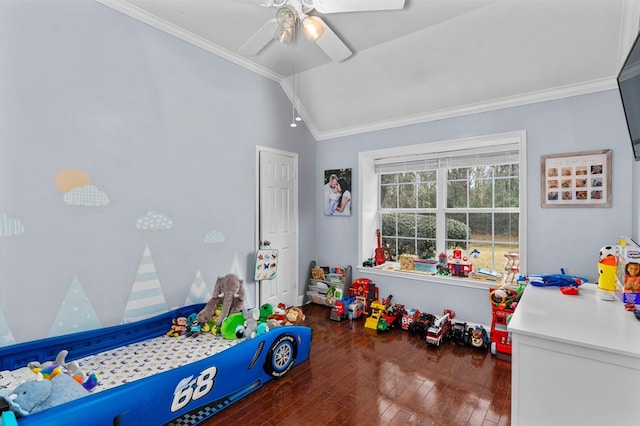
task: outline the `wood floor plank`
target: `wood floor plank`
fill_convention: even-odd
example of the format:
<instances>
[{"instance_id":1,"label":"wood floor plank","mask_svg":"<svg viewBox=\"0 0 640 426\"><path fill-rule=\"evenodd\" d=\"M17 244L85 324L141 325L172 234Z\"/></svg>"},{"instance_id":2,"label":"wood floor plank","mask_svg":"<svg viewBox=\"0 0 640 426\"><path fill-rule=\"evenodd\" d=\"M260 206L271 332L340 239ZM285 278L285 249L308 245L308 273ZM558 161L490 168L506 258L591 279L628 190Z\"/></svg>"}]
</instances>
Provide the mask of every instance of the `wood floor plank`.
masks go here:
<instances>
[{"instance_id":1,"label":"wood floor plank","mask_svg":"<svg viewBox=\"0 0 640 426\"><path fill-rule=\"evenodd\" d=\"M329 308L311 304L303 307L306 317L305 324L313 329L313 341L309 360L291 370L285 377L267 383L260 389L201 424L207 426L227 424L267 426L306 425L449 425L456 426L509 425L511 397L511 358L504 354L492 355L488 352L446 341L439 347L427 346L424 339L398 329L382 332L366 329L362 320L336 322L329 319Z\"/></svg>"}]
</instances>

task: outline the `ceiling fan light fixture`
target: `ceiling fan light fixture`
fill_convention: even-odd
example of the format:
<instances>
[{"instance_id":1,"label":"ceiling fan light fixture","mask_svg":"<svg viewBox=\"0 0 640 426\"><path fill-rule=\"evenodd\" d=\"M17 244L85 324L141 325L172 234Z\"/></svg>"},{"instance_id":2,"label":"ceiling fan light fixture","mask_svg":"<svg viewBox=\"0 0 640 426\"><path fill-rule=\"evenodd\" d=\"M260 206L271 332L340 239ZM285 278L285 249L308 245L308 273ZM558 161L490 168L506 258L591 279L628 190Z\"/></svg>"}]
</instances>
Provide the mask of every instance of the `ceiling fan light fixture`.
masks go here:
<instances>
[{"instance_id":1,"label":"ceiling fan light fixture","mask_svg":"<svg viewBox=\"0 0 640 426\"><path fill-rule=\"evenodd\" d=\"M320 37L321 37L324 31L324 28L321 22L317 17L313 16L307 16L300 22L306 37L311 41L316 41Z\"/></svg>"},{"instance_id":2,"label":"ceiling fan light fixture","mask_svg":"<svg viewBox=\"0 0 640 426\"><path fill-rule=\"evenodd\" d=\"M293 30L290 28L286 29L279 26L276 30L274 35L274 39L275 39L282 43L289 44L293 38Z\"/></svg>"},{"instance_id":3,"label":"ceiling fan light fixture","mask_svg":"<svg viewBox=\"0 0 640 426\"><path fill-rule=\"evenodd\" d=\"M296 11L292 8L288 6L283 6L277 10L276 15L276 20L279 26L284 29L292 29L295 24L297 19L297 15Z\"/></svg>"}]
</instances>

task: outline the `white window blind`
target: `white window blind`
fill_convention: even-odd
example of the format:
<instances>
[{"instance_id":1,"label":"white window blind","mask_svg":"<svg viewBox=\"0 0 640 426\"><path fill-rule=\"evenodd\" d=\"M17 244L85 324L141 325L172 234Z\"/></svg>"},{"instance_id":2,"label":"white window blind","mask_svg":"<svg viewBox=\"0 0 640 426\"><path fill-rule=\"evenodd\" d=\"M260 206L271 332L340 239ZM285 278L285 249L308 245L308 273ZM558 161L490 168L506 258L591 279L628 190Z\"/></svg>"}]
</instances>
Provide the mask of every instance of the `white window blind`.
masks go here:
<instances>
[{"instance_id":1,"label":"white window blind","mask_svg":"<svg viewBox=\"0 0 640 426\"><path fill-rule=\"evenodd\" d=\"M441 168L451 168L511 164L519 162L519 149L517 143L498 145L467 149L426 153L414 155L380 158L374 160L375 173L395 173L433 170Z\"/></svg>"}]
</instances>

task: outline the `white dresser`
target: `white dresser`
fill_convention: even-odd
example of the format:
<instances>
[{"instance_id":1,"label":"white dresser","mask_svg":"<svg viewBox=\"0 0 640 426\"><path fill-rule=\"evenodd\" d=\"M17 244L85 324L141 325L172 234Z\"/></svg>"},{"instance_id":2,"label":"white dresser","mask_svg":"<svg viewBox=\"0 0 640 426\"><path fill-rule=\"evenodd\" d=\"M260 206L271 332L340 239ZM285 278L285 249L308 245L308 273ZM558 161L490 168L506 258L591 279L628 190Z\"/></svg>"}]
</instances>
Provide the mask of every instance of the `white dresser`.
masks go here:
<instances>
[{"instance_id":1,"label":"white dresser","mask_svg":"<svg viewBox=\"0 0 640 426\"><path fill-rule=\"evenodd\" d=\"M597 285L586 284L580 287L580 294L576 296L563 295L557 287L527 287L507 328L512 334L512 426L590 425L640 425L640 323L631 312L626 312L621 301L603 301L596 298Z\"/></svg>"}]
</instances>

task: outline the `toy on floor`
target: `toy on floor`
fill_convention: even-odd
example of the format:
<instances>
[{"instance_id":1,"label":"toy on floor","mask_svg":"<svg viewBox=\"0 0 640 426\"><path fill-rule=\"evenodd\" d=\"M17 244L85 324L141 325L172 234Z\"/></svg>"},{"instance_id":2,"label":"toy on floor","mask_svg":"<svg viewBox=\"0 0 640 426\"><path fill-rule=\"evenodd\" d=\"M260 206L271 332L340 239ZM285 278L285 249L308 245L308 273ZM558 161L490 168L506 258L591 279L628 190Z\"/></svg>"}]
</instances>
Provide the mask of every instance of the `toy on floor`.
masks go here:
<instances>
[{"instance_id":1,"label":"toy on floor","mask_svg":"<svg viewBox=\"0 0 640 426\"><path fill-rule=\"evenodd\" d=\"M415 334L421 337L426 337L428 328L432 325L436 318L433 314L422 312L417 311L418 313L417 317L413 318L408 326L407 331L411 334Z\"/></svg>"},{"instance_id":2,"label":"toy on floor","mask_svg":"<svg viewBox=\"0 0 640 426\"><path fill-rule=\"evenodd\" d=\"M476 326L469 329L470 339L470 346L481 349L487 349L490 344L490 340L487 332L484 327L480 326Z\"/></svg>"},{"instance_id":3,"label":"toy on floor","mask_svg":"<svg viewBox=\"0 0 640 426\"><path fill-rule=\"evenodd\" d=\"M455 316L455 312L449 309L445 309L443 315L439 317L435 320L427 330L426 336L426 340L427 344L438 346L442 343L442 341L448 338L448 333L451 326L451 321Z\"/></svg>"},{"instance_id":4,"label":"toy on floor","mask_svg":"<svg viewBox=\"0 0 640 426\"><path fill-rule=\"evenodd\" d=\"M243 309L243 304L245 297L245 291L243 281L236 275L231 273L222 277L218 277L213 292L214 295L205 306L197 315L197 320L199 324L207 323L214 315L217 307L220 305L222 306L220 314L216 323L220 327L224 319L231 314L239 312Z\"/></svg>"},{"instance_id":5,"label":"toy on floor","mask_svg":"<svg viewBox=\"0 0 640 426\"><path fill-rule=\"evenodd\" d=\"M389 330L389 323L385 315L388 307L389 307L392 296L390 296L381 302L374 300L370 305L370 312L369 316L365 319L365 327L376 330L385 331Z\"/></svg>"},{"instance_id":6,"label":"toy on floor","mask_svg":"<svg viewBox=\"0 0 640 426\"><path fill-rule=\"evenodd\" d=\"M349 311L349 307L352 303L356 301L355 296L344 295L343 297L334 301L334 305L331 310L330 317L331 320L338 321L348 318Z\"/></svg>"}]
</instances>

